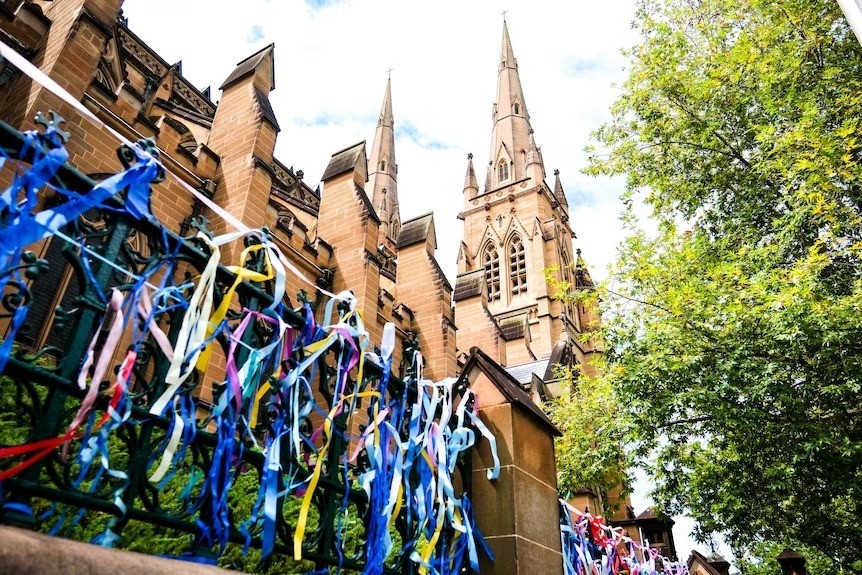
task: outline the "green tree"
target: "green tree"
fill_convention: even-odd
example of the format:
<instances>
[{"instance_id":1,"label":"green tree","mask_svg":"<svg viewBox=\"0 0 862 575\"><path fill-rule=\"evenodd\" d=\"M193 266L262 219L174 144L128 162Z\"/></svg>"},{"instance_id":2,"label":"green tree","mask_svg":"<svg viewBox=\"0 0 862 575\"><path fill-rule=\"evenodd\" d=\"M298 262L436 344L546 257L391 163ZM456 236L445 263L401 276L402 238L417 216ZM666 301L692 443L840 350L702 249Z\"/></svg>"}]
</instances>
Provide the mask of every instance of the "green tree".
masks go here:
<instances>
[{"instance_id":1,"label":"green tree","mask_svg":"<svg viewBox=\"0 0 862 575\"><path fill-rule=\"evenodd\" d=\"M599 496L604 506L598 513L610 514L618 508L622 500L629 492L630 479L629 474L630 453L626 451L629 420L624 410L620 406L604 361L600 354L592 358L592 369L586 371L583 366L557 366L554 375L560 382L559 388L566 391L544 406L563 435L555 440L558 488L562 497L568 499L581 489L590 488ZM591 307L598 306L596 290L577 290L567 281L557 279L556 268L545 270L545 277L551 288L553 298ZM589 325L584 334L585 341L595 335L595 326Z\"/></svg>"},{"instance_id":2,"label":"green tree","mask_svg":"<svg viewBox=\"0 0 862 575\"><path fill-rule=\"evenodd\" d=\"M625 222L630 229L605 292L605 341L608 348L608 375L634 423L641 453L647 453L658 503L671 512L689 511L704 531L721 531L742 551L766 540L793 540L820 550L845 568L862 570L862 411L858 405L862 386L862 137L862 52L834 0L641 0L635 22L642 38L630 52L629 76L612 108L612 120L598 131L588 172L625 177L627 184ZM639 228L636 213L641 200L649 207L657 232L647 234Z\"/></svg>"},{"instance_id":3,"label":"green tree","mask_svg":"<svg viewBox=\"0 0 862 575\"><path fill-rule=\"evenodd\" d=\"M782 575L782 570L776 558L786 547L792 548L806 558L806 567L811 575L834 575L836 571L834 562L818 550L796 543L761 542L753 547L749 556L737 561L737 566L744 575Z\"/></svg>"},{"instance_id":4,"label":"green tree","mask_svg":"<svg viewBox=\"0 0 862 575\"><path fill-rule=\"evenodd\" d=\"M598 512L607 514L617 509L623 497L628 493L629 482L627 453L624 448L627 426L623 411L619 407L609 378L602 375L586 376L575 368L563 367L555 374L571 392L561 396L549 404L550 416L564 434L555 441L558 487L562 497L569 498L582 488L589 487L601 497L605 508Z\"/></svg>"}]
</instances>

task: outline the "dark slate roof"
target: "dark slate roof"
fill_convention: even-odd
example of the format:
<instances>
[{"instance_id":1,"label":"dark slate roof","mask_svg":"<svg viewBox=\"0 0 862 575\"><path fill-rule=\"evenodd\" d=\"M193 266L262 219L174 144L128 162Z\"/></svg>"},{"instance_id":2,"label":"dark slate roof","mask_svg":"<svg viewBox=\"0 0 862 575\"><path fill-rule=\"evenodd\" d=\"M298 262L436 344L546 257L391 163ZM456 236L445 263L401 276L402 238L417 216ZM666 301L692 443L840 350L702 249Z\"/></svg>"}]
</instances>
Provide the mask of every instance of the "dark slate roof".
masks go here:
<instances>
[{"instance_id":1,"label":"dark slate roof","mask_svg":"<svg viewBox=\"0 0 862 575\"><path fill-rule=\"evenodd\" d=\"M658 521L672 525L676 523L668 517L661 516L657 513L653 507L649 507L636 517L636 521L643 521L641 522L650 521Z\"/></svg>"},{"instance_id":2,"label":"dark slate roof","mask_svg":"<svg viewBox=\"0 0 862 575\"><path fill-rule=\"evenodd\" d=\"M530 393L537 393L542 401L547 401L550 396L550 394L544 380L535 374L532 374L532 379L529 385L529 389Z\"/></svg>"},{"instance_id":3,"label":"dark slate roof","mask_svg":"<svg viewBox=\"0 0 862 575\"><path fill-rule=\"evenodd\" d=\"M652 507L649 507L640 514L635 518L639 520L650 519L654 519L658 517Z\"/></svg>"},{"instance_id":4,"label":"dark slate roof","mask_svg":"<svg viewBox=\"0 0 862 575\"><path fill-rule=\"evenodd\" d=\"M559 170L554 170L555 180L554 194L558 201L561 205L568 206L568 204L565 193L562 186L559 175Z\"/></svg>"},{"instance_id":5,"label":"dark slate roof","mask_svg":"<svg viewBox=\"0 0 862 575\"><path fill-rule=\"evenodd\" d=\"M365 140L333 154L328 165L321 178L322 182L326 180L352 170L360 160L365 162Z\"/></svg>"},{"instance_id":6,"label":"dark slate roof","mask_svg":"<svg viewBox=\"0 0 862 575\"><path fill-rule=\"evenodd\" d=\"M274 44L270 44L237 64L237 66L219 88L220 90L224 90L246 76L253 73L258 64L270 53L274 50ZM274 76L274 72L271 80L271 84L273 88L275 87ZM274 62L273 64L273 72L274 70Z\"/></svg>"},{"instance_id":7,"label":"dark slate roof","mask_svg":"<svg viewBox=\"0 0 862 575\"><path fill-rule=\"evenodd\" d=\"M464 384L468 374L474 366L480 368L509 402L521 409L530 417L539 423L555 437L563 436L561 432L548 417L532 400L513 377L507 373L505 369L477 347L473 347L470 351L470 355L458 379L458 384Z\"/></svg>"},{"instance_id":8,"label":"dark slate roof","mask_svg":"<svg viewBox=\"0 0 862 575\"><path fill-rule=\"evenodd\" d=\"M561 365L564 366L572 364L572 350L570 344L565 341L559 341L552 349L548 362L547 369L542 378L548 381L554 377L554 368Z\"/></svg>"},{"instance_id":9,"label":"dark slate roof","mask_svg":"<svg viewBox=\"0 0 862 575\"><path fill-rule=\"evenodd\" d=\"M505 368L508 374L514 378L519 384L524 385L531 383L531 379L533 374L544 380L549 364L549 359L544 359L514 366L509 366Z\"/></svg>"},{"instance_id":10,"label":"dark slate roof","mask_svg":"<svg viewBox=\"0 0 862 575\"><path fill-rule=\"evenodd\" d=\"M429 213L404 222L398 237L397 244L398 249L404 248L418 243L426 241L429 234L433 228L433 213ZM435 249L436 247L436 239L435 241Z\"/></svg>"},{"instance_id":11,"label":"dark slate roof","mask_svg":"<svg viewBox=\"0 0 862 575\"><path fill-rule=\"evenodd\" d=\"M356 193L362 202L368 214L368 217L379 225L381 222L376 212L373 207L371 202L363 188L357 184L354 183Z\"/></svg>"},{"instance_id":12,"label":"dark slate roof","mask_svg":"<svg viewBox=\"0 0 862 575\"><path fill-rule=\"evenodd\" d=\"M498 321L503 339L507 341L524 338L526 334L526 325L525 318L522 316L503 319Z\"/></svg>"},{"instance_id":13,"label":"dark slate roof","mask_svg":"<svg viewBox=\"0 0 862 575\"><path fill-rule=\"evenodd\" d=\"M474 271L465 273L460 275L456 278L456 284L454 292L454 301L458 302L472 297L481 296L484 288L484 276L485 272L483 267Z\"/></svg>"},{"instance_id":14,"label":"dark slate roof","mask_svg":"<svg viewBox=\"0 0 862 575\"><path fill-rule=\"evenodd\" d=\"M576 287L581 288L593 288L594 284L587 268L581 254L581 249L576 249L576 271L575 269L576 276Z\"/></svg>"},{"instance_id":15,"label":"dark slate roof","mask_svg":"<svg viewBox=\"0 0 862 575\"><path fill-rule=\"evenodd\" d=\"M256 99L264 120L272 125L278 133L280 130L275 114L267 94L262 90L256 86L254 89Z\"/></svg>"},{"instance_id":16,"label":"dark slate roof","mask_svg":"<svg viewBox=\"0 0 862 575\"><path fill-rule=\"evenodd\" d=\"M804 557L793 549L786 547L777 557L777 559L804 559ZM711 556L709 559L710 563L714 563L716 561ZM720 555L719 560L727 562Z\"/></svg>"},{"instance_id":17,"label":"dark slate roof","mask_svg":"<svg viewBox=\"0 0 862 575\"><path fill-rule=\"evenodd\" d=\"M695 550L692 550L691 554L688 560L687 565L690 570L696 560L701 564L706 572L710 575L721 575L719 571L710 563L709 559L702 554Z\"/></svg>"},{"instance_id":18,"label":"dark slate roof","mask_svg":"<svg viewBox=\"0 0 862 575\"><path fill-rule=\"evenodd\" d=\"M428 257L431 263L436 270L439 276L442 280L444 284L449 290L451 293L452 287L447 278L439 263L434 255L428 253ZM436 244L436 237L435 242Z\"/></svg>"}]
</instances>

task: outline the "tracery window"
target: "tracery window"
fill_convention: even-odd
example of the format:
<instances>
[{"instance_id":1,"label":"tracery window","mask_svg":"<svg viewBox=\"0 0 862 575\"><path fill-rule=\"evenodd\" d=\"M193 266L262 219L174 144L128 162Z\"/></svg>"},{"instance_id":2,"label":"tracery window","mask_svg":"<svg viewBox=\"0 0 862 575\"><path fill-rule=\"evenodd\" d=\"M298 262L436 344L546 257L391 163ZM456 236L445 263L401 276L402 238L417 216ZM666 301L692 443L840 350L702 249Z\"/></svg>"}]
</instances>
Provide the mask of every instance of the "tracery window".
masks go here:
<instances>
[{"instance_id":1,"label":"tracery window","mask_svg":"<svg viewBox=\"0 0 862 575\"><path fill-rule=\"evenodd\" d=\"M511 293L516 294L526 291L527 287L526 261L524 244L519 236L515 235L512 240L509 246L509 269Z\"/></svg>"},{"instance_id":2,"label":"tracery window","mask_svg":"<svg viewBox=\"0 0 862 575\"><path fill-rule=\"evenodd\" d=\"M509 166L505 159L500 162L498 169L498 176L499 182L503 182L509 179Z\"/></svg>"},{"instance_id":3,"label":"tracery window","mask_svg":"<svg viewBox=\"0 0 862 575\"><path fill-rule=\"evenodd\" d=\"M486 284L488 291L488 296L489 300L495 300L500 299L500 264L498 251L493 245L489 245L484 254L484 263Z\"/></svg>"}]
</instances>

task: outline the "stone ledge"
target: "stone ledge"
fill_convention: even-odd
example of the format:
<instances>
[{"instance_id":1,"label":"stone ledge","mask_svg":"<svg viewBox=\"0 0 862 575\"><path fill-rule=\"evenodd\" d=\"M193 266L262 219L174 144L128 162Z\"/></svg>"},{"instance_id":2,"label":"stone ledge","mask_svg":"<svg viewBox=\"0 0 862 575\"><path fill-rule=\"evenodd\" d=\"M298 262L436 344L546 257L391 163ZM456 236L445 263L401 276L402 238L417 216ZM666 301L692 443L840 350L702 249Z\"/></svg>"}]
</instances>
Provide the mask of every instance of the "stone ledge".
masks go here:
<instances>
[{"instance_id":1,"label":"stone ledge","mask_svg":"<svg viewBox=\"0 0 862 575\"><path fill-rule=\"evenodd\" d=\"M179 573L186 575L226 575L229 571L194 563L155 557L133 552L110 549L57 537L51 537L25 530L0 525L0 572L21 575L41 575L47 573L70 575L175 575Z\"/></svg>"}]
</instances>

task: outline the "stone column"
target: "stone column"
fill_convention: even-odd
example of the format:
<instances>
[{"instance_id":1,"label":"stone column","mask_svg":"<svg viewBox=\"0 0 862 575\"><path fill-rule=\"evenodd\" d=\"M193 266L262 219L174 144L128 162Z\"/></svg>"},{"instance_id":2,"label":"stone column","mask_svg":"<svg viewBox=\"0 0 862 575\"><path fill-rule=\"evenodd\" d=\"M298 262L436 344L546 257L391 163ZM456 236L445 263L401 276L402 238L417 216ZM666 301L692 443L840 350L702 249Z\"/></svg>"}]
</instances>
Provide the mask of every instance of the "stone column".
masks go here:
<instances>
[{"instance_id":1,"label":"stone column","mask_svg":"<svg viewBox=\"0 0 862 575\"><path fill-rule=\"evenodd\" d=\"M560 433L519 386L503 369L480 350L474 348L462 374L478 397L480 417L495 435L501 467L499 479L488 481L486 473L493 463L488 442L481 440L473 452L472 489L477 523L495 556L493 563L481 556L481 574L486 575L563 575L559 520L559 509L553 437Z\"/></svg>"}]
</instances>

